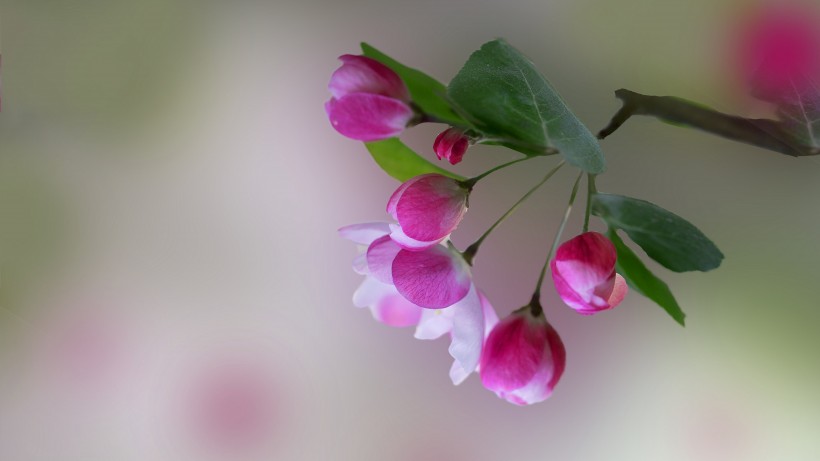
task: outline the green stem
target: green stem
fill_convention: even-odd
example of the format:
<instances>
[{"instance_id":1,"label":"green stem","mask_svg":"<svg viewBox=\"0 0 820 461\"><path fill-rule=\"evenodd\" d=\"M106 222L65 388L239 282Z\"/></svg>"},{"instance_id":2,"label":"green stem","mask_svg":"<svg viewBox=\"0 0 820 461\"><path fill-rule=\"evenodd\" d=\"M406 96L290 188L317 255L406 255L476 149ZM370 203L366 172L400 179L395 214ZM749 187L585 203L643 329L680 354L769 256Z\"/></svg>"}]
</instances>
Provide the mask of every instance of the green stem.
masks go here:
<instances>
[{"instance_id":1,"label":"green stem","mask_svg":"<svg viewBox=\"0 0 820 461\"><path fill-rule=\"evenodd\" d=\"M594 181L596 176L588 172L587 177L587 183L588 187L587 189L586 206L584 223L583 228L584 233L588 232L589 226L589 222L591 211L591 205L592 197L595 193L595 186Z\"/></svg>"},{"instance_id":2,"label":"green stem","mask_svg":"<svg viewBox=\"0 0 820 461\"><path fill-rule=\"evenodd\" d=\"M566 162L562 160L551 170L534 186L527 192L488 229L472 244L463 252L464 259L471 265L474 258L481 244L494 229L509 216L525 201L557 172Z\"/></svg>"},{"instance_id":3,"label":"green stem","mask_svg":"<svg viewBox=\"0 0 820 461\"><path fill-rule=\"evenodd\" d=\"M461 182L462 187L464 187L469 190L471 190L477 182L494 172L502 169L517 163L534 158L532 157L523 157L497 166L475 177L466 180Z\"/></svg>"},{"instance_id":4,"label":"green stem","mask_svg":"<svg viewBox=\"0 0 820 461\"><path fill-rule=\"evenodd\" d=\"M554 239L553 244L542 268L532 299L537 303L540 298L540 290L548 267L551 259L560 243L560 238L563 232L571 212L577 193L580 181L583 171L579 173L573 186L568 205L560 225Z\"/></svg>"}]
</instances>

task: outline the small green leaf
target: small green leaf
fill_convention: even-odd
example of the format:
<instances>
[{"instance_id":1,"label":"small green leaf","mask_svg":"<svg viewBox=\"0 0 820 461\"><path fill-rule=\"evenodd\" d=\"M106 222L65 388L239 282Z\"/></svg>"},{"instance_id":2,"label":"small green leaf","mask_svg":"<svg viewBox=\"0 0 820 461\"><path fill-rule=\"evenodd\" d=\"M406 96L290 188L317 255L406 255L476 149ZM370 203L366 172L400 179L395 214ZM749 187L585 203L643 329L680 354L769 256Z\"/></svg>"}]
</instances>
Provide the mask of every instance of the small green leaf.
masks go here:
<instances>
[{"instance_id":1,"label":"small green leaf","mask_svg":"<svg viewBox=\"0 0 820 461\"><path fill-rule=\"evenodd\" d=\"M443 122L462 127L469 127L468 123L455 113L446 97L446 87L435 79L416 69L405 66L368 44L363 42L361 46L364 55L380 62L388 67L398 74L407 86L414 103L425 113Z\"/></svg>"},{"instance_id":2,"label":"small green leaf","mask_svg":"<svg viewBox=\"0 0 820 461\"><path fill-rule=\"evenodd\" d=\"M402 182L406 181L413 177L423 174L432 173L438 173L459 180L464 180L465 178L440 167L423 158L403 143L397 138L391 138L385 140L365 143L368 150L378 165L390 176Z\"/></svg>"},{"instance_id":3,"label":"small green leaf","mask_svg":"<svg viewBox=\"0 0 820 461\"><path fill-rule=\"evenodd\" d=\"M616 272L622 275L632 289L653 301L661 307L675 320L682 326L685 326L685 314L681 309L670 290L667 284L654 275L649 270L638 257L623 241L617 234L614 228L608 228L607 236L613 243L617 252Z\"/></svg>"},{"instance_id":4,"label":"small green leaf","mask_svg":"<svg viewBox=\"0 0 820 461\"><path fill-rule=\"evenodd\" d=\"M469 114L479 130L489 137L512 140L519 144L535 146L542 150L551 147L557 148L569 163L590 173L599 174L605 170L605 161L597 140L571 111L545 78L538 72L531 61L514 48L502 40L495 40L485 44L473 54L448 86L448 95L463 111ZM528 155L528 151L516 149Z\"/></svg>"},{"instance_id":5,"label":"small green leaf","mask_svg":"<svg viewBox=\"0 0 820 461\"><path fill-rule=\"evenodd\" d=\"M611 227L621 229L653 259L665 267L676 272L681 272L695 270L706 271L719 267L724 255L700 230L686 220L658 206L646 201L618 195L606 194L594 194L592 213L600 217Z\"/></svg>"}]
</instances>

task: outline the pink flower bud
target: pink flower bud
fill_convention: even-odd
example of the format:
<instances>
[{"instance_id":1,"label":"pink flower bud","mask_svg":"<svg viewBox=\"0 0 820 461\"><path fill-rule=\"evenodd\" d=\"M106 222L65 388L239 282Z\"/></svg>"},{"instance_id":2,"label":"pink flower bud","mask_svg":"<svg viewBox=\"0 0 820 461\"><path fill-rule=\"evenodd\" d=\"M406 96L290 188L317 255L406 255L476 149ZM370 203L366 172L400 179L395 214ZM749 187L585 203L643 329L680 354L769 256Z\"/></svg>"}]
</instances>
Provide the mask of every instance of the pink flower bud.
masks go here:
<instances>
[{"instance_id":1,"label":"pink flower bud","mask_svg":"<svg viewBox=\"0 0 820 461\"><path fill-rule=\"evenodd\" d=\"M415 114L410 105L410 95L405 85L399 76L386 66L375 60L364 56L344 55L340 57L344 64L333 73L328 87L333 97L325 104L326 112L334 128L344 136L361 141L372 141L384 139L399 135L413 118Z\"/></svg>"},{"instance_id":2,"label":"pink flower bud","mask_svg":"<svg viewBox=\"0 0 820 461\"><path fill-rule=\"evenodd\" d=\"M426 174L409 179L395 191L389 200L387 210L400 225L391 225L391 238L404 248L412 250L419 250L435 245L443 240L457 227L467 210L467 198L470 192L456 180L439 174Z\"/></svg>"},{"instance_id":3,"label":"pink flower bud","mask_svg":"<svg viewBox=\"0 0 820 461\"><path fill-rule=\"evenodd\" d=\"M566 304L582 314L589 315L615 307L622 301L628 290L625 279L614 271L617 257L615 246L604 236L596 232L586 232L562 244L558 249L555 257L550 264L552 275L558 294Z\"/></svg>"},{"instance_id":4,"label":"pink flower bud","mask_svg":"<svg viewBox=\"0 0 820 461\"><path fill-rule=\"evenodd\" d=\"M820 17L816 11L794 5L768 5L759 11L742 29L739 44L739 66L742 76L749 84L755 96L768 101L793 103L795 95L811 88L820 78Z\"/></svg>"},{"instance_id":5,"label":"pink flower bud","mask_svg":"<svg viewBox=\"0 0 820 461\"><path fill-rule=\"evenodd\" d=\"M535 317L528 305L526 308L516 311L496 325L489 335L484 346L480 362L480 375L482 383L486 388L496 393L499 397L517 405L526 405L543 401L549 397L565 369L565 351L563 343L555 330L546 320L541 312Z\"/></svg>"},{"instance_id":6,"label":"pink flower bud","mask_svg":"<svg viewBox=\"0 0 820 461\"><path fill-rule=\"evenodd\" d=\"M462 161L464 155L469 145L469 138L465 135L463 131L457 128L451 127L439 134L434 142L433 148L439 160L445 159L454 165Z\"/></svg>"}]
</instances>

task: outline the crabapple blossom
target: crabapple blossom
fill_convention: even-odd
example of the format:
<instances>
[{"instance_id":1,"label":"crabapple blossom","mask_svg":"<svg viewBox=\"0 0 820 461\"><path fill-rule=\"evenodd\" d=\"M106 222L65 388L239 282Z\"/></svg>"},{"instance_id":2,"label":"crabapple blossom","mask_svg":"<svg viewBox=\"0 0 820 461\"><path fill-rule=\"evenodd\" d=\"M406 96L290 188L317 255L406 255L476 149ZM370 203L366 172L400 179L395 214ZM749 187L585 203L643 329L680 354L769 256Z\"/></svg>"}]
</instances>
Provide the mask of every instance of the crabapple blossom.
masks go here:
<instances>
[{"instance_id":1,"label":"crabapple blossom","mask_svg":"<svg viewBox=\"0 0 820 461\"><path fill-rule=\"evenodd\" d=\"M339 231L342 236L362 245L368 244L367 251L354 260L354 271L367 276L353 296L354 306L369 307L374 317L382 323L397 327L417 325L415 337L419 339L434 339L449 333L451 338L450 353L455 360L450 372L454 385L462 382L478 365L484 340L498 319L488 300L473 284L466 264L456 251L441 245L414 252L402 249L387 235L389 228L386 223L368 223L343 227ZM393 284L398 283L402 289Z\"/></svg>"},{"instance_id":2,"label":"crabapple blossom","mask_svg":"<svg viewBox=\"0 0 820 461\"><path fill-rule=\"evenodd\" d=\"M480 375L482 383L486 388L496 393L499 397L517 405L527 405L545 400L551 395L565 368L565 348L555 329L549 324L541 311L535 314L529 305L514 312L495 326L486 340L480 363Z\"/></svg>"},{"instance_id":3,"label":"crabapple blossom","mask_svg":"<svg viewBox=\"0 0 820 461\"><path fill-rule=\"evenodd\" d=\"M808 89L820 82L820 31L817 27L820 17L817 11L795 5L769 5L762 8L746 25L741 34L738 51L740 71L749 84L755 96L773 102L795 102L788 100Z\"/></svg>"},{"instance_id":4,"label":"crabapple blossom","mask_svg":"<svg viewBox=\"0 0 820 461\"><path fill-rule=\"evenodd\" d=\"M467 187L455 179L440 174L433 173L417 176L403 183L391 196L387 205L387 210L399 224L391 226L391 238L404 249L418 250L434 246L446 238L458 226L467 210L467 200L470 192Z\"/></svg>"},{"instance_id":5,"label":"crabapple blossom","mask_svg":"<svg viewBox=\"0 0 820 461\"><path fill-rule=\"evenodd\" d=\"M628 289L624 278L615 272L615 265L617 257L616 250L611 241L598 232L585 232L562 244L558 249L554 259L549 263L557 292L564 302L581 314L589 315L615 307L624 299Z\"/></svg>"},{"instance_id":6,"label":"crabapple blossom","mask_svg":"<svg viewBox=\"0 0 820 461\"><path fill-rule=\"evenodd\" d=\"M402 132L415 116L408 89L398 75L385 65L371 58L354 55L342 55L339 59L343 62L342 66L333 73L328 87L333 97L325 104L326 112L334 128L344 136L361 141L375 141L397 136Z\"/></svg>"},{"instance_id":7,"label":"crabapple blossom","mask_svg":"<svg viewBox=\"0 0 820 461\"><path fill-rule=\"evenodd\" d=\"M463 130L454 127L450 127L438 135L434 141L433 148L436 155L439 160L446 159L450 164L454 165L462 161L464 155L469 145L469 138L465 135Z\"/></svg>"}]
</instances>

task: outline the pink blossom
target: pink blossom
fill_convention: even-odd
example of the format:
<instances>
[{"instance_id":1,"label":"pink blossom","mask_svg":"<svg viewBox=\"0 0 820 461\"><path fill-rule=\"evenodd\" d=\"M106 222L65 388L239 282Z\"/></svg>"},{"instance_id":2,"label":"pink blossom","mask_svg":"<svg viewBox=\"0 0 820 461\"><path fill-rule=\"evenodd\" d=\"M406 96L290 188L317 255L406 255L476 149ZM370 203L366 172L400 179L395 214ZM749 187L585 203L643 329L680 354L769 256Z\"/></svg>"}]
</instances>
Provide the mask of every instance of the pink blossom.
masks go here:
<instances>
[{"instance_id":1,"label":"pink blossom","mask_svg":"<svg viewBox=\"0 0 820 461\"><path fill-rule=\"evenodd\" d=\"M562 244L558 249L555 257L550 264L552 275L558 294L566 304L582 314L589 315L615 307L624 299L628 289L624 278L615 272L615 265L617 257L615 246L604 236L596 232L586 232Z\"/></svg>"},{"instance_id":2,"label":"pink blossom","mask_svg":"<svg viewBox=\"0 0 820 461\"><path fill-rule=\"evenodd\" d=\"M431 173L412 178L404 183L392 194L387 205L387 210L399 224L391 226L391 238L404 248L412 250L419 250L433 246L445 239L458 226L467 210L467 201L470 191L457 180L439 174Z\"/></svg>"},{"instance_id":3,"label":"pink blossom","mask_svg":"<svg viewBox=\"0 0 820 461\"><path fill-rule=\"evenodd\" d=\"M816 11L794 5L768 5L760 10L745 26L741 33L739 45L739 61L741 74L749 83L755 96L765 100L776 102L795 102L790 100L794 95L810 89L810 85L820 77L820 17Z\"/></svg>"},{"instance_id":4,"label":"pink blossom","mask_svg":"<svg viewBox=\"0 0 820 461\"><path fill-rule=\"evenodd\" d=\"M392 282L392 275L384 270L384 266L389 268L393 261L387 262L380 260L391 250L390 246L384 244L385 237L389 243L389 227L387 223L366 223L342 227L339 231L341 236L367 247L368 251L360 255L354 260L353 267L354 271L367 276L359 287L354 293L353 302L356 307L368 307L376 320L387 325L395 327L406 327L418 324L423 310L420 306L412 303L399 294ZM377 270L371 273L368 263L368 252ZM393 244L397 252L401 249ZM379 244L373 244L378 240Z\"/></svg>"},{"instance_id":5,"label":"pink blossom","mask_svg":"<svg viewBox=\"0 0 820 461\"><path fill-rule=\"evenodd\" d=\"M465 135L463 130L451 127L438 135L434 142L433 148L439 160L446 159L450 164L454 165L462 161L464 155L469 145L469 138Z\"/></svg>"},{"instance_id":6,"label":"pink blossom","mask_svg":"<svg viewBox=\"0 0 820 461\"><path fill-rule=\"evenodd\" d=\"M332 74L329 86L332 97L325 105L325 109L334 128L344 136L361 141L374 141L397 136L402 132L415 116L407 88L399 76L385 65L373 59L364 56L344 55L339 58L344 64Z\"/></svg>"},{"instance_id":7,"label":"pink blossom","mask_svg":"<svg viewBox=\"0 0 820 461\"><path fill-rule=\"evenodd\" d=\"M354 304L359 307L369 307L374 317L381 322L393 326L406 326L417 325L415 337L419 339L435 339L445 334L451 337L450 354L455 360L450 372L454 385L462 382L478 365L484 339L498 319L488 300L472 283L468 267L457 252L441 245L414 252L402 249L388 236L389 226L385 223L368 223L343 227L339 231L342 236L362 245L367 245L367 250L354 261L354 270L367 276L354 295Z\"/></svg>"},{"instance_id":8,"label":"pink blossom","mask_svg":"<svg viewBox=\"0 0 820 461\"><path fill-rule=\"evenodd\" d=\"M529 305L501 321L490 333L485 344L480 363L480 375L482 383L486 388L496 393L499 397L517 405L526 405L543 401L549 397L559 380L565 368L565 351L563 343L554 328L548 323L541 312L534 316Z\"/></svg>"}]
</instances>

